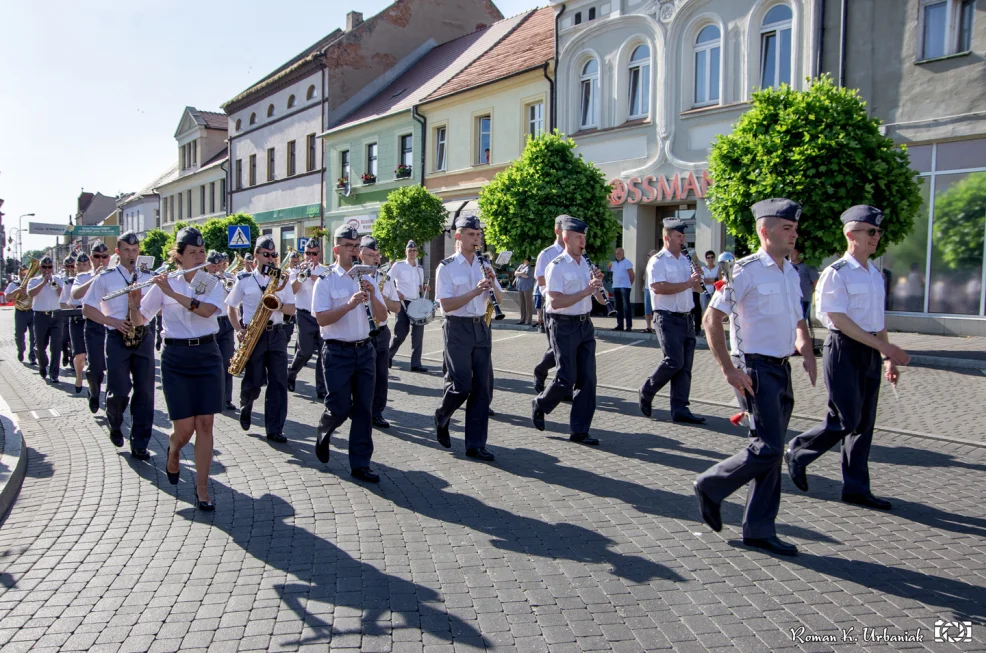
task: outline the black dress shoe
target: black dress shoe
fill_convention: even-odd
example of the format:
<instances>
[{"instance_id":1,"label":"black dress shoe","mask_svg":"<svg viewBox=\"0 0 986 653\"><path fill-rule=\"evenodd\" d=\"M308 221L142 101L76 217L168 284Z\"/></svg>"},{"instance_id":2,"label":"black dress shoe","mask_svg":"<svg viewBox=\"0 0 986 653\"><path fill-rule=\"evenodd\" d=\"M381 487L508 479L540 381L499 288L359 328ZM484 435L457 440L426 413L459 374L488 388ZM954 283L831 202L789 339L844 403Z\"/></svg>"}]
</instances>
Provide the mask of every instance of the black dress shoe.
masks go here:
<instances>
[{"instance_id":1,"label":"black dress shoe","mask_svg":"<svg viewBox=\"0 0 986 653\"><path fill-rule=\"evenodd\" d=\"M23 352L18 352L17 357L19 362L23 363L24 359L24 355Z\"/></svg>"},{"instance_id":2,"label":"black dress shoe","mask_svg":"<svg viewBox=\"0 0 986 653\"><path fill-rule=\"evenodd\" d=\"M434 418L436 429L436 439L444 448L451 448L451 441L449 431L449 421L442 425L437 410L434 416Z\"/></svg>"},{"instance_id":3,"label":"black dress shoe","mask_svg":"<svg viewBox=\"0 0 986 653\"><path fill-rule=\"evenodd\" d=\"M225 410L228 411L237 411L238 409L236 405L231 402L226 402L225 405Z\"/></svg>"},{"instance_id":4,"label":"black dress shoe","mask_svg":"<svg viewBox=\"0 0 986 653\"><path fill-rule=\"evenodd\" d=\"M146 448L131 448L131 456L138 460L145 461L150 459L150 454Z\"/></svg>"},{"instance_id":5,"label":"black dress shoe","mask_svg":"<svg viewBox=\"0 0 986 653\"><path fill-rule=\"evenodd\" d=\"M275 443L282 444L288 441L286 437L282 434L278 433L272 434L267 434L266 438L270 441Z\"/></svg>"},{"instance_id":6,"label":"black dress shoe","mask_svg":"<svg viewBox=\"0 0 986 653\"><path fill-rule=\"evenodd\" d=\"M239 421L241 428L245 431L249 431L251 425L252 405L247 405L240 409Z\"/></svg>"},{"instance_id":7,"label":"black dress shoe","mask_svg":"<svg viewBox=\"0 0 986 653\"><path fill-rule=\"evenodd\" d=\"M29 359L29 364L30 366L34 366L37 365L37 361L35 357L34 359L33 357Z\"/></svg>"},{"instance_id":8,"label":"black dress shoe","mask_svg":"<svg viewBox=\"0 0 986 653\"><path fill-rule=\"evenodd\" d=\"M566 403L570 403L574 402L574 395L572 394L568 394L562 398L562 402Z\"/></svg>"},{"instance_id":9,"label":"black dress shoe","mask_svg":"<svg viewBox=\"0 0 986 653\"><path fill-rule=\"evenodd\" d=\"M178 472L172 473L167 470L167 464L168 458L170 454L170 445L166 452L165 469L168 480L170 484L175 485L179 484L180 474L180 466Z\"/></svg>"},{"instance_id":10,"label":"black dress shoe","mask_svg":"<svg viewBox=\"0 0 986 653\"><path fill-rule=\"evenodd\" d=\"M43 367L39 367L39 372L40 376L44 379L47 379L47 368Z\"/></svg>"},{"instance_id":11,"label":"black dress shoe","mask_svg":"<svg viewBox=\"0 0 986 653\"><path fill-rule=\"evenodd\" d=\"M594 446L598 446L599 442L598 438L592 437L585 433L581 433L577 434L570 434L570 441L587 445Z\"/></svg>"},{"instance_id":12,"label":"black dress shoe","mask_svg":"<svg viewBox=\"0 0 986 653\"><path fill-rule=\"evenodd\" d=\"M99 391L93 392L92 386L90 386L88 392L89 393L88 400L88 405L90 412L94 414L98 412L100 395Z\"/></svg>"},{"instance_id":13,"label":"black dress shoe","mask_svg":"<svg viewBox=\"0 0 986 653\"><path fill-rule=\"evenodd\" d=\"M545 389L545 380L536 378L534 384L535 393L539 394L543 393Z\"/></svg>"},{"instance_id":14,"label":"black dress shoe","mask_svg":"<svg viewBox=\"0 0 986 653\"><path fill-rule=\"evenodd\" d=\"M295 390L296 384L296 380L291 378L290 377L287 381L287 388L289 392L294 392Z\"/></svg>"},{"instance_id":15,"label":"black dress shoe","mask_svg":"<svg viewBox=\"0 0 986 653\"><path fill-rule=\"evenodd\" d=\"M611 330L620 332L624 331L624 328L620 326L618 326L616 327Z\"/></svg>"},{"instance_id":16,"label":"black dress shoe","mask_svg":"<svg viewBox=\"0 0 986 653\"><path fill-rule=\"evenodd\" d=\"M786 449L784 455L784 459L787 465L789 476L796 487L805 492L809 490L806 474L805 467L797 462L794 458L793 453L790 449Z\"/></svg>"},{"instance_id":17,"label":"black dress shoe","mask_svg":"<svg viewBox=\"0 0 986 653\"><path fill-rule=\"evenodd\" d=\"M379 483L381 477L367 467L362 468L358 468L351 470L351 476L355 479L371 483Z\"/></svg>"},{"instance_id":18,"label":"black dress shoe","mask_svg":"<svg viewBox=\"0 0 986 653\"><path fill-rule=\"evenodd\" d=\"M796 556L798 552L797 546L782 541L775 536L764 538L743 538L744 545L762 549L775 554L787 556Z\"/></svg>"},{"instance_id":19,"label":"black dress shoe","mask_svg":"<svg viewBox=\"0 0 986 653\"><path fill-rule=\"evenodd\" d=\"M495 458L494 454L490 453L486 448L471 448L466 450L466 456L472 458L485 461L493 461Z\"/></svg>"},{"instance_id":20,"label":"black dress shoe","mask_svg":"<svg viewBox=\"0 0 986 653\"><path fill-rule=\"evenodd\" d=\"M705 424L707 420L703 417L698 417L690 413L686 413L672 417L672 421L676 423L680 423L698 425Z\"/></svg>"},{"instance_id":21,"label":"black dress shoe","mask_svg":"<svg viewBox=\"0 0 986 653\"><path fill-rule=\"evenodd\" d=\"M722 522L720 508L720 504L716 503L706 494L700 488L696 482L694 486L694 491L698 501L701 515L703 519L714 532L720 532L722 528Z\"/></svg>"},{"instance_id":22,"label":"black dress shoe","mask_svg":"<svg viewBox=\"0 0 986 653\"><path fill-rule=\"evenodd\" d=\"M421 366L413 366L409 369L413 372L424 373L428 373L428 368Z\"/></svg>"},{"instance_id":23,"label":"black dress shoe","mask_svg":"<svg viewBox=\"0 0 986 653\"><path fill-rule=\"evenodd\" d=\"M315 452L318 460L324 464L328 464L330 457L330 447L331 433L326 433L323 438L319 433L317 436L315 448Z\"/></svg>"},{"instance_id":24,"label":"black dress shoe","mask_svg":"<svg viewBox=\"0 0 986 653\"><path fill-rule=\"evenodd\" d=\"M543 411L539 407L536 398L532 400L532 421L536 429L543 432L545 428L545 416Z\"/></svg>"},{"instance_id":25,"label":"black dress shoe","mask_svg":"<svg viewBox=\"0 0 986 653\"><path fill-rule=\"evenodd\" d=\"M81 386L77 386L73 389L75 389L75 394L81 394L83 387Z\"/></svg>"},{"instance_id":26,"label":"black dress shoe","mask_svg":"<svg viewBox=\"0 0 986 653\"><path fill-rule=\"evenodd\" d=\"M642 393L638 391L638 405L642 414L647 417L652 417L652 402L645 399Z\"/></svg>"},{"instance_id":27,"label":"black dress shoe","mask_svg":"<svg viewBox=\"0 0 986 653\"><path fill-rule=\"evenodd\" d=\"M496 415L495 411L491 408L488 408L488 416L492 417Z\"/></svg>"},{"instance_id":28,"label":"black dress shoe","mask_svg":"<svg viewBox=\"0 0 986 653\"><path fill-rule=\"evenodd\" d=\"M210 512L215 511L215 503L212 501L205 501L197 498L197 508L204 512Z\"/></svg>"},{"instance_id":29,"label":"black dress shoe","mask_svg":"<svg viewBox=\"0 0 986 653\"><path fill-rule=\"evenodd\" d=\"M325 399L327 393L325 392L317 392L316 396L319 401L321 401Z\"/></svg>"},{"instance_id":30,"label":"black dress shoe","mask_svg":"<svg viewBox=\"0 0 986 653\"><path fill-rule=\"evenodd\" d=\"M372 418L372 425L378 428L386 429L391 427L390 423L386 419L381 416L377 416Z\"/></svg>"},{"instance_id":31,"label":"black dress shoe","mask_svg":"<svg viewBox=\"0 0 986 653\"><path fill-rule=\"evenodd\" d=\"M850 494L842 493L842 501L849 504L864 506L880 510L892 510L892 502L876 497L870 493L864 494Z\"/></svg>"},{"instance_id":32,"label":"black dress shoe","mask_svg":"<svg viewBox=\"0 0 986 653\"><path fill-rule=\"evenodd\" d=\"M123 433L120 429L112 429L110 433L110 438L112 443L117 447L123 447L125 441Z\"/></svg>"}]
</instances>

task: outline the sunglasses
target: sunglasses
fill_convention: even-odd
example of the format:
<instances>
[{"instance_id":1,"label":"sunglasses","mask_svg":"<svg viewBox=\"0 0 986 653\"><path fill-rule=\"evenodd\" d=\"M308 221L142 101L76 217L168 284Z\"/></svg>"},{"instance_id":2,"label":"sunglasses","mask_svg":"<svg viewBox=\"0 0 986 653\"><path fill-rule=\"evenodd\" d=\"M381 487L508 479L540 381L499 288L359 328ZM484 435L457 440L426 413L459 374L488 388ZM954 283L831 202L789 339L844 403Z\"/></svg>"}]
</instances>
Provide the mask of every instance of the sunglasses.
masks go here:
<instances>
[{"instance_id":1,"label":"sunglasses","mask_svg":"<svg viewBox=\"0 0 986 653\"><path fill-rule=\"evenodd\" d=\"M277 258L278 255L276 251L274 252L260 252L259 255L269 259Z\"/></svg>"},{"instance_id":2,"label":"sunglasses","mask_svg":"<svg viewBox=\"0 0 986 653\"><path fill-rule=\"evenodd\" d=\"M53 266L47 265L49 266L45 266L43 265L39 267L42 269L52 269Z\"/></svg>"},{"instance_id":3,"label":"sunglasses","mask_svg":"<svg viewBox=\"0 0 986 653\"><path fill-rule=\"evenodd\" d=\"M857 229L853 232L862 232L866 233L870 237L874 237L872 236L878 235L882 236L884 232L883 229L877 228L870 228L866 229Z\"/></svg>"},{"instance_id":4,"label":"sunglasses","mask_svg":"<svg viewBox=\"0 0 986 653\"><path fill-rule=\"evenodd\" d=\"M320 255L320 251L316 250L312 251L306 251L305 254L307 256L316 256Z\"/></svg>"},{"instance_id":5,"label":"sunglasses","mask_svg":"<svg viewBox=\"0 0 986 653\"><path fill-rule=\"evenodd\" d=\"M105 259L109 258L109 254L92 254L91 257L93 259Z\"/></svg>"}]
</instances>

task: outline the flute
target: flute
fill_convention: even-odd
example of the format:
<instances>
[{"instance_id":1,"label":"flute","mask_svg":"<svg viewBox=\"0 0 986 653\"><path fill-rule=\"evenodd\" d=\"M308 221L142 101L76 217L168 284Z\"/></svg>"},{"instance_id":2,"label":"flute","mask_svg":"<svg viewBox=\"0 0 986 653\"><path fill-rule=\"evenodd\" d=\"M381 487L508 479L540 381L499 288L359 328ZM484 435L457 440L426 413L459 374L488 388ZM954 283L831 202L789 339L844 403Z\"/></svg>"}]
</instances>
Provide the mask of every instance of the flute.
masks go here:
<instances>
[{"instance_id":1,"label":"flute","mask_svg":"<svg viewBox=\"0 0 986 653\"><path fill-rule=\"evenodd\" d=\"M363 302L369 327L369 333L370 337L375 337L381 332L373 316L370 300L370 293L368 293L367 299ZM358 279L357 279L360 284L360 289L362 292L362 283L364 280L362 274L357 274ZM358 257L353 257L353 266L360 265Z\"/></svg>"},{"instance_id":2,"label":"flute","mask_svg":"<svg viewBox=\"0 0 986 653\"><path fill-rule=\"evenodd\" d=\"M494 319L501 320L506 317L502 310L497 299L493 285L489 290L489 297L492 304ZM480 250L480 248L477 244L476 254L485 275L488 271L487 277L495 277L495 273L493 273L492 268L489 263L484 254ZM488 318L486 319L487 325L492 321Z\"/></svg>"},{"instance_id":3,"label":"flute","mask_svg":"<svg viewBox=\"0 0 986 653\"><path fill-rule=\"evenodd\" d=\"M112 292L102 297L102 301L108 301L116 297L127 294L132 291L145 288L154 284L154 280L150 280L139 283L134 283L124 288ZM202 263L204 264L183 270L179 269L167 275L169 279L176 278L187 273L192 272L205 267L209 263ZM164 272L168 266L166 265L154 271L155 276ZM137 278L142 270L135 270L134 281Z\"/></svg>"},{"instance_id":4,"label":"flute","mask_svg":"<svg viewBox=\"0 0 986 653\"><path fill-rule=\"evenodd\" d=\"M607 311L607 316L613 316L617 314L617 312L613 303L612 299L604 286L600 286L600 293L602 294ZM583 252L582 256L588 264L593 275L598 274L599 270L597 266L591 262L587 255Z\"/></svg>"}]
</instances>

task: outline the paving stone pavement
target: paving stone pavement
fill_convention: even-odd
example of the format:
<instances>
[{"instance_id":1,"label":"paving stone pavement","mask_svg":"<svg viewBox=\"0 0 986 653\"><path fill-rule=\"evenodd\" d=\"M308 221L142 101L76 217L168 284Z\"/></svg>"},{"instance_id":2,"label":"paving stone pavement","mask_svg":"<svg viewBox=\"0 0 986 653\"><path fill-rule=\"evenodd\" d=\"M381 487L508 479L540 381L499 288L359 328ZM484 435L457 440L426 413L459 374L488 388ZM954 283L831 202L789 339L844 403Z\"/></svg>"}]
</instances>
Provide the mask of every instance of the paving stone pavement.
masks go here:
<instances>
[{"instance_id":1,"label":"paving stone pavement","mask_svg":"<svg viewBox=\"0 0 986 653\"><path fill-rule=\"evenodd\" d=\"M696 410L711 417L709 428L684 427L640 417L632 393L603 388L593 430L604 442L598 450L572 445L566 440L565 405L548 418L549 430L539 434L529 425L530 376L502 372L497 375L490 443L498 459L491 465L464 459L460 418L453 421L451 453L436 445L430 418L441 386L435 362L429 375L408 373L405 356L392 369L389 432L375 431L374 466L384 478L378 487L357 484L347 475L345 426L333 439L332 461L326 467L314 460L314 426L321 408L313 400L313 368L304 369L290 404L286 445L268 445L258 414L249 433L242 433L232 414L218 418L211 487L218 511L208 514L195 511L191 447L183 451L182 482L174 489L164 477L167 417L157 412L151 462L137 462L109 442L102 411L94 417L66 383L50 388L32 368L17 363L9 336L0 337L0 393L17 413L30 452L28 479L0 530L0 649L7 651L335 650L450 652L456 651L849 650L986 650L986 448L880 431L870 467L877 492L894 499L895 511L883 514L839 503L839 457L829 453L810 469L811 493L799 493L786 478L778 532L802 548L797 559L777 558L739 546L744 491L724 504L725 530L715 535L699 522L690 486L696 474L745 444L743 437L728 424L729 406L696 403ZM949 400L934 409L940 421L966 420L959 405L974 377L911 370L902 388L902 409L929 396ZM599 342L600 372L606 385L635 388L658 351ZM544 341L497 332L495 367L527 372ZM935 643L935 620L974 622L971 643ZM697 361L695 394L723 403L725 384L706 381ZM920 632L923 642L863 642L864 627L894 635ZM799 384L796 412L813 413L811 393ZM858 644L815 642L850 629ZM436 352L437 324L426 333L425 352ZM0 312L0 335L12 332L10 312ZM791 432L810 427L810 420L794 419Z\"/></svg>"}]
</instances>

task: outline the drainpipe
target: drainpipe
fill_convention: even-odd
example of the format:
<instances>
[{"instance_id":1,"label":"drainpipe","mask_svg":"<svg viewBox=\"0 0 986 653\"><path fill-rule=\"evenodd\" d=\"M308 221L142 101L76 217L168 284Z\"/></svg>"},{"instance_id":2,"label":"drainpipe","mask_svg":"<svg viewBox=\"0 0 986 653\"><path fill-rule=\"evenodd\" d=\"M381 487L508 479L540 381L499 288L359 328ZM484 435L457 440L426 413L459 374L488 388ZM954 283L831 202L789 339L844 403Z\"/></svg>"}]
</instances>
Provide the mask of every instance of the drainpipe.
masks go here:
<instances>
[{"instance_id":1,"label":"drainpipe","mask_svg":"<svg viewBox=\"0 0 986 653\"><path fill-rule=\"evenodd\" d=\"M419 114L417 110L417 105L413 106L411 111L413 119L421 125L421 158L420 185L425 188L426 143L426 135L427 121L426 117Z\"/></svg>"},{"instance_id":2,"label":"drainpipe","mask_svg":"<svg viewBox=\"0 0 986 653\"><path fill-rule=\"evenodd\" d=\"M326 129L325 118L326 110L326 66L324 58L324 50L323 48L320 64L321 97L320 110L321 129L319 134L324 133ZM324 139L321 146L323 166L320 187L320 229L325 229L325 186L327 182L327 165L325 164Z\"/></svg>"},{"instance_id":3,"label":"drainpipe","mask_svg":"<svg viewBox=\"0 0 986 653\"><path fill-rule=\"evenodd\" d=\"M555 74L557 74L558 64L558 36L560 20L566 9L566 5L562 4L560 12L555 16L554 45L554 62ZM551 128L552 132L556 128L557 120L557 114L556 109L557 105L556 88L552 82L551 89Z\"/></svg>"},{"instance_id":4,"label":"drainpipe","mask_svg":"<svg viewBox=\"0 0 986 653\"><path fill-rule=\"evenodd\" d=\"M549 63L545 62L542 70L544 78L549 82L549 96L551 99L551 111L549 115L549 126L548 133L552 133L555 128L554 119L555 85L554 79L548 76L547 71L548 71Z\"/></svg>"},{"instance_id":5,"label":"drainpipe","mask_svg":"<svg viewBox=\"0 0 986 653\"><path fill-rule=\"evenodd\" d=\"M815 53L816 61L814 76L817 78L821 76L823 67L822 62L824 35L824 30L825 8L826 0L817 0L818 11L816 12L818 17L818 22Z\"/></svg>"},{"instance_id":6,"label":"drainpipe","mask_svg":"<svg viewBox=\"0 0 986 653\"><path fill-rule=\"evenodd\" d=\"M847 30L847 0L841 0L840 17L840 45L839 64L838 85L840 88L845 86L845 75L846 67L845 63L847 42L846 34Z\"/></svg>"}]
</instances>

